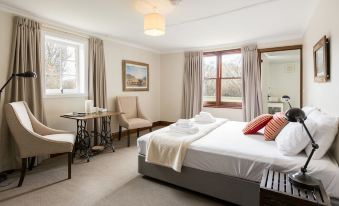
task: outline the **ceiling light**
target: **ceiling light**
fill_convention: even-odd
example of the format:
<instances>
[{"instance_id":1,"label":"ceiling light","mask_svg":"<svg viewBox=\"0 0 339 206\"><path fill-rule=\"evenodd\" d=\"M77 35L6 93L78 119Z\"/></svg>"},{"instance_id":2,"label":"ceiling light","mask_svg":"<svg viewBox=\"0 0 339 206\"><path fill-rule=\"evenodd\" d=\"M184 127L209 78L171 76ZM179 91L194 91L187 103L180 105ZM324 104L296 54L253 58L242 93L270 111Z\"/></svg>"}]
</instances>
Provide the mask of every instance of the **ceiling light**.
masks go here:
<instances>
[{"instance_id":1,"label":"ceiling light","mask_svg":"<svg viewBox=\"0 0 339 206\"><path fill-rule=\"evenodd\" d=\"M154 12L153 13L149 13L144 16L144 32L146 35L153 36L160 36L165 34L165 18L161 14Z\"/></svg>"}]
</instances>

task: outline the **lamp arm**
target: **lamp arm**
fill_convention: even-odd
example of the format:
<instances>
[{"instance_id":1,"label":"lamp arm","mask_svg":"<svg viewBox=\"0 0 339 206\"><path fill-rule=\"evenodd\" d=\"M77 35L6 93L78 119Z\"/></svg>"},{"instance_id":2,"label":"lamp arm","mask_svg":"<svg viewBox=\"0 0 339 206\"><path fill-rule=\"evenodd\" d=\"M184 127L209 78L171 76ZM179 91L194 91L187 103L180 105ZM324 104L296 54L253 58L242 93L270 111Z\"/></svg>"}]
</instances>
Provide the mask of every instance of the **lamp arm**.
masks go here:
<instances>
[{"instance_id":1,"label":"lamp arm","mask_svg":"<svg viewBox=\"0 0 339 206\"><path fill-rule=\"evenodd\" d=\"M287 102L291 110L292 107L289 101Z\"/></svg>"},{"instance_id":2,"label":"lamp arm","mask_svg":"<svg viewBox=\"0 0 339 206\"><path fill-rule=\"evenodd\" d=\"M0 91L0 96L3 90L7 85L15 76L16 75L11 75L11 76L1 88Z\"/></svg>"},{"instance_id":3,"label":"lamp arm","mask_svg":"<svg viewBox=\"0 0 339 206\"><path fill-rule=\"evenodd\" d=\"M307 171L307 168L310 161L315 151L315 150L319 148L319 145L315 143L314 139L313 138L305 124L303 120L299 122L302 124L306 131L311 141L312 146L312 150L305 164L301 169L301 171L304 175Z\"/></svg>"}]
</instances>

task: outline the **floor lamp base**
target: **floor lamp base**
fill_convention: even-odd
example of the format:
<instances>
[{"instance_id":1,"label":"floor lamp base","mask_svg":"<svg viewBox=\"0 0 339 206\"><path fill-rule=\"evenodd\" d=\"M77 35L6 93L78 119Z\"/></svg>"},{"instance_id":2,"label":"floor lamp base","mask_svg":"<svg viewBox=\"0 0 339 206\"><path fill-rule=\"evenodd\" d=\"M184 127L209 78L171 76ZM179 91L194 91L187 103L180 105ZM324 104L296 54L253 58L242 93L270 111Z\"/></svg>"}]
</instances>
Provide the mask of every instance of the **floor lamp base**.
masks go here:
<instances>
[{"instance_id":1,"label":"floor lamp base","mask_svg":"<svg viewBox=\"0 0 339 206\"><path fill-rule=\"evenodd\" d=\"M7 180L7 175L3 173L0 173L0 183L6 180Z\"/></svg>"},{"instance_id":2,"label":"floor lamp base","mask_svg":"<svg viewBox=\"0 0 339 206\"><path fill-rule=\"evenodd\" d=\"M321 184L320 180L317 179L310 176L310 175L300 172L296 172L298 173L290 174L289 176L289 180L291 184L301 188L309 189L313 190L315 188L319 188L320 183Z\"/></svg>"}]
</instances>

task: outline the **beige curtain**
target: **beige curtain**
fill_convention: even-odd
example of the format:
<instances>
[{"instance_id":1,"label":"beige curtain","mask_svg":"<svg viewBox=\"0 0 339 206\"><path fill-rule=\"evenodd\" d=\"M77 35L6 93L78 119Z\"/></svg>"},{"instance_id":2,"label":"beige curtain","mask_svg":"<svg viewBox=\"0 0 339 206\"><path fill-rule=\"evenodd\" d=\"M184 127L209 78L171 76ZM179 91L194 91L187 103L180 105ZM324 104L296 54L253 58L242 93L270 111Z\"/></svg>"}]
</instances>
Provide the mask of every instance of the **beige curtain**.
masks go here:
<instances>
[{"instance_id":1,"label":"beige curtain","mask_svg":"<svg viewBox=\"0 0 339 206\"><path fill-rule=\"evenodd\" d=\"M262 113L262 101L261 80L261 76L259 63L257 45L251 45L242 48L242 55L243 59L242 64L242 74L243 78L242 79L243 101L243 115L244 121L249 121Z\"/></svg>"},{"instance_id":2,"label":"beige curtain","mask_svg":"<svg viewBox=\"0 0 339 206\"><path fill-rule=\"evenodd\" d=\"M103 40L95 38L90 38L89 41L89 99L93 100L96 107L105 108L107 108L107 96L106 83L105 60L104 51ZM94 125L96 132L100 126L100 122L96 121Z\"/></svg>"},{"instance_id":3,"label":"beige curtain","mask_svg":"<svg viewBox=\"0 0 339 206\"><path fill-rule=\"evenodd\" d=\"M202 68L203 56L203 52L197 51L199 52L186 52L185 55L184 81L183 92L183 98L182 117L187 119L193 117L201 111L202 105L202 87L203 81Z\"/></svg>"},{"instance_id":4,"label":"beige curtain","mask_svg":"<svg viewBox=\"0 0 339 206\"><path fill-rule=\"evenodd\" d=\"M35 117L42 122L45 122L45 115L43 105L41 87L41 42L40 25L38 22L21 17L15 17L13 29L11 59L9 70L9 74L18 73L29 71L37 72L38 78L34 79L30 78L17 78L13 79L6 89L6 94L5 103L17 101L26 101ZM15 143L9 134L9 130L3 115L3 119L1 127L0 146L0 171L18 168L18 156L17 156ZM43 158L38 157L38 161Z\"/></svg>"}]
</instances>

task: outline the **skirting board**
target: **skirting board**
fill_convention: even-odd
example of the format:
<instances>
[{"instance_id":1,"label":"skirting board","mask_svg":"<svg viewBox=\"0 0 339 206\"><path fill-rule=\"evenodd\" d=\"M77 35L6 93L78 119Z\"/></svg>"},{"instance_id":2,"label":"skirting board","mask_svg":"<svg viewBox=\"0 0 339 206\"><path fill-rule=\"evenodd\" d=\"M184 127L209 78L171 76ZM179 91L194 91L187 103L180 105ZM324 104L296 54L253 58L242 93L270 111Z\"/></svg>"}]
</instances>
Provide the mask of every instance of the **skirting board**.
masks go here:
<instances>
[{"instance_id":1,"label":"skirting board","mask_svg":"<svg viewBox=\"0 0 339 206\"><path fill-rule=\"evenodd\" d=\"M176 172L170 168L156 165L145 162L145 156L139 154L138 159L138 172L143 175L169 183L175 185L197 192L204 194L229 202L245 206L259 206L260 190L260 183L220 174L200 170L183 166L181 173ZM331 204L334 206L339 206L339 200L331 198Z\"/></svg>"}]
</instances>

